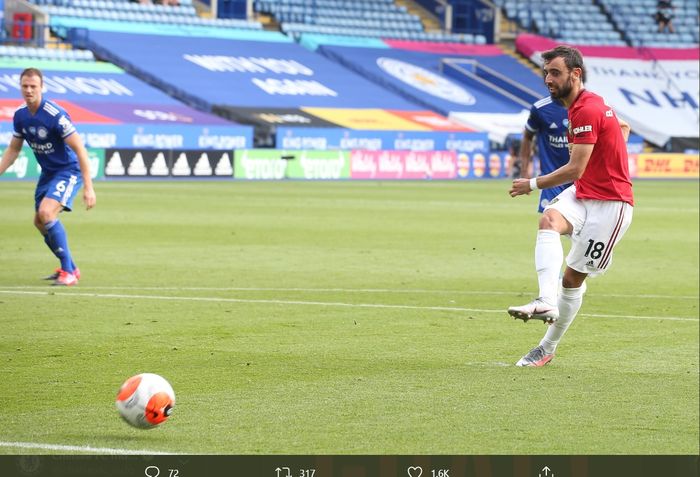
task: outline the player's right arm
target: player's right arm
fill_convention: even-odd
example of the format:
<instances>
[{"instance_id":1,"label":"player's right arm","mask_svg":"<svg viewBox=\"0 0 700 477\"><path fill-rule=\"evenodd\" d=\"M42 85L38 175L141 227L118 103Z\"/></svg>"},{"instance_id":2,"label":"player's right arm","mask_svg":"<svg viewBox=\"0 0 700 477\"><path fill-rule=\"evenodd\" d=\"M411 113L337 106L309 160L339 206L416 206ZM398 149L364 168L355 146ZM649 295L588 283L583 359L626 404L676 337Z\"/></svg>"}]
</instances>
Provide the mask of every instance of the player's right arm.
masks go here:
<instances>
[{"instance_id":1,"label":"player's right arm","mask_svg":"<svg viewBox=\"0 0 700 477\"><path fill-rule=\"evenodd\" d=\"M534 133L525 128L523 132L523 135L518 155L521 165L520 178L531 178L530 170L533 148Z\"/></svg>"},{"instance_id":2,"label":"player's right arm","mask_svg":"<svg viewBox=\"0 0 700 477\"><path fill-rule=\"evenodd\" d=\"M588 144L571 144L571 153L569 162L565 165L546 175L538 176L535 180L537 185L536 189L545 189L572 182L581 178L585 170L593 150L595 144L592 143ZM514 180L509 193L512 197L528 194L533 190L530 183L530 179L519 178Z\"/></svg>"},{"instance_id":3,"label":"player's right arm","mask_svg":"<svg viewBox=\"0 0 700 477\"><path fill-rule=\"evenodd\" d=\"M18 157L22 147L23 139L13 136L7 148L6 148L0 161L0 175L4 174L7 169L13 164Z\"/></svg>"}]
</instances>

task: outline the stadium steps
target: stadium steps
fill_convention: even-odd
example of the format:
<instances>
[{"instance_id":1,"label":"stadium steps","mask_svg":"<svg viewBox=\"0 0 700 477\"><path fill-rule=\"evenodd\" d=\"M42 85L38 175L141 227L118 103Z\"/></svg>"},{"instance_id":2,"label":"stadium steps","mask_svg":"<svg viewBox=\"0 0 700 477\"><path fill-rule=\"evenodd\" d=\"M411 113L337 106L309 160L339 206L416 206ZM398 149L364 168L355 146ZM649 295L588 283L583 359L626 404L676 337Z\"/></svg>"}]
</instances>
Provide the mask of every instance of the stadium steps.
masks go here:
<instances>
[{"instance_id":1,"label":"stadium steps","mask_svg":"<svg viewBox=\"0 0 700 477\"><path fill-rule=\"evenodd\" d=\"M525 66L539 76L542 74L540 68L528 58L527 58L515 50L514 46L506 45L508 44L501 43L499 45L502 51L506 54L516 59L520 63Z\"/></svg>"},{"instance_id":2,"label":"stadium steps","mask_svg":"<svg viewBox=\"0 0 700 477\"><path fill-rule=\"evenodd\" d=\"M443 29L438 18L420 5L412 0L395 0L395 4L399 6L404 6L409 14L413 14L419 18L423 26L424 32L441 32Z\"/></svg>"},{"instance_id":3,"label":"stadium steps","mask_svg":"<svg viewBox=\"0 0 700 477\"><path fill-rule=\"evenodd\" d=\"M268 13L262 12L254 12L254 19L258 21L262 26L264 30L273 31L281 31L281 26L279 22L275 19L273 15Z\"/></svg>"},{"instance_id":4,"label":"stadium steps","mask_svg":"<svg viewBox=\"0 0 700 477\"><path fill-rule=\"evenodd\" d=\"M517 23L507 18L505 14L501 8L501 11L499 27L498 40L507 44L514 44L516 38L519 32L522 31L517 24Z\"/></svg>"},{"instance_id":5,"label":"stadium steps","mask_svg":"<svg viewBox=\"0 0 700 477\"><path fill-rule=\"evenodd\" d=\"M195 8L197 15L202 18L214 18L210 6L203 3L197 0L193 0L192 4Z\"/></svg>"}]
</instances>

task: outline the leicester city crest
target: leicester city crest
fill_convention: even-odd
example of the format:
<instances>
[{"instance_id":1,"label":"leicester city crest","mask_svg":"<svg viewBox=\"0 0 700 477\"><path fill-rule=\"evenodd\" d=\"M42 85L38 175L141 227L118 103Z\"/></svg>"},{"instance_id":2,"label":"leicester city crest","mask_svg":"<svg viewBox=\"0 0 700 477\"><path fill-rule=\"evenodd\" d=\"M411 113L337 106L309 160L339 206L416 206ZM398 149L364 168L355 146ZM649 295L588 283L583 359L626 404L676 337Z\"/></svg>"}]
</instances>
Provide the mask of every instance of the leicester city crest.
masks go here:
<instances>
[{"instance_id":1,"label":"leicester city crest","mask_svg":"<svg viewBox=\"0 0 700 477\"><path fill-rule=\"evenodd\" d=\"M393 58L385 57L381 57L376 60L377 66L386 73L394 78L428 94L462 105L470 106L476 104L476 99L471 93L461 86L442 76L419 66Z\"/></svg>"}]
</instances>

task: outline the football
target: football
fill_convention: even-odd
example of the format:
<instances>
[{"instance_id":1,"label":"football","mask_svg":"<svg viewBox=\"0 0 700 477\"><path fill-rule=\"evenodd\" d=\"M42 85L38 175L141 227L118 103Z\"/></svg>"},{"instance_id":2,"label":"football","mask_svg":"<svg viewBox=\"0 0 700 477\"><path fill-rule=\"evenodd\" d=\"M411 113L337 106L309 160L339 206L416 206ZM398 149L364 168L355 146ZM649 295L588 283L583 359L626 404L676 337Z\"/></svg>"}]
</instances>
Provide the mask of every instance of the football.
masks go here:
<instances>
[{"instance_id":1,"label":"football","mask_svg":"<svg viewBox=\"0 0 700 477\"><path fill-rule=\"evenodd\" d=\"M131 377L124 382L119 390L116 400L116 406L122 418L129 424L137 428L144 429L152 428L166 421L170 415L175 404L175 393L167 380L157 374L143 373Z\"/></svg>"}]
</instances>

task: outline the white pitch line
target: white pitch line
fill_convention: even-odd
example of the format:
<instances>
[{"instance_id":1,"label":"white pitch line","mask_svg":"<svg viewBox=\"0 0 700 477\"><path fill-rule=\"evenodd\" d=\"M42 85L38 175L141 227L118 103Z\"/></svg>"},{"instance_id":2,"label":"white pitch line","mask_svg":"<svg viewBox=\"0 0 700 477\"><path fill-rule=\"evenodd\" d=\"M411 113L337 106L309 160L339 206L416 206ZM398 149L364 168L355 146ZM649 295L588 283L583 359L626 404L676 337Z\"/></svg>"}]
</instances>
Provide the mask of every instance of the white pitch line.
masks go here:
<instances>
[{"instance_id":1,"label":"white pitch line","mask_svg":"<svg viewBox=\"0 0 700 477\"><path fill-rule=\"evenodd\" d=\"M6 442L0 441L0 447L24 449L34 449L58 451L73 452L78 452L92 454L128 455L172 455L175 453L149 450L137 450L110 448L103 448L88 446L78 446L23 442Z\"/></svg>"},{"instance_id":2,"label":"white pitch line","mask_svg":"<svg viewBox=\"0 0 700 477\"><path fill-rule=\"evenodd\" d=\"M112 299L141 299L150 300L237 303L264 304L339 307L362 308L398 309L419 310L506 314L503 309L487 309L456 307L433 306L400 305L361 303L326 302L293 300L247 299L208 297L188 297L145 295L111 294L86 293L78 292L29 291L10 290L0 290L0 294L11 295L55 296L66 297L82 297ZM661 320L699 322L697 318L666 316L654 316L591 314L582 313L581 316L653 320Z\"/></svg>"},{"instance_id":3,"label":"white pitch line","mask_svg":"<svg viewBox=\"0 0 700 477\"><path fill-rule=\"evenodd\" d=\"M420 289L403 289L323 288L278 287L158 287L113 286L79 286L83 290L133 290L156 291L215 291L286 292L308 292L331 293L385 293L408 294L437 294L517 296L524 292L477 290L442 290ZM596 293L596 297L628 298L641 299L667 299L699 300L698 296L689 295L631 294L600 294ZM41 286L2 286L5 290L45 289L46 285Z\"/></svg>"}]
</instances>

